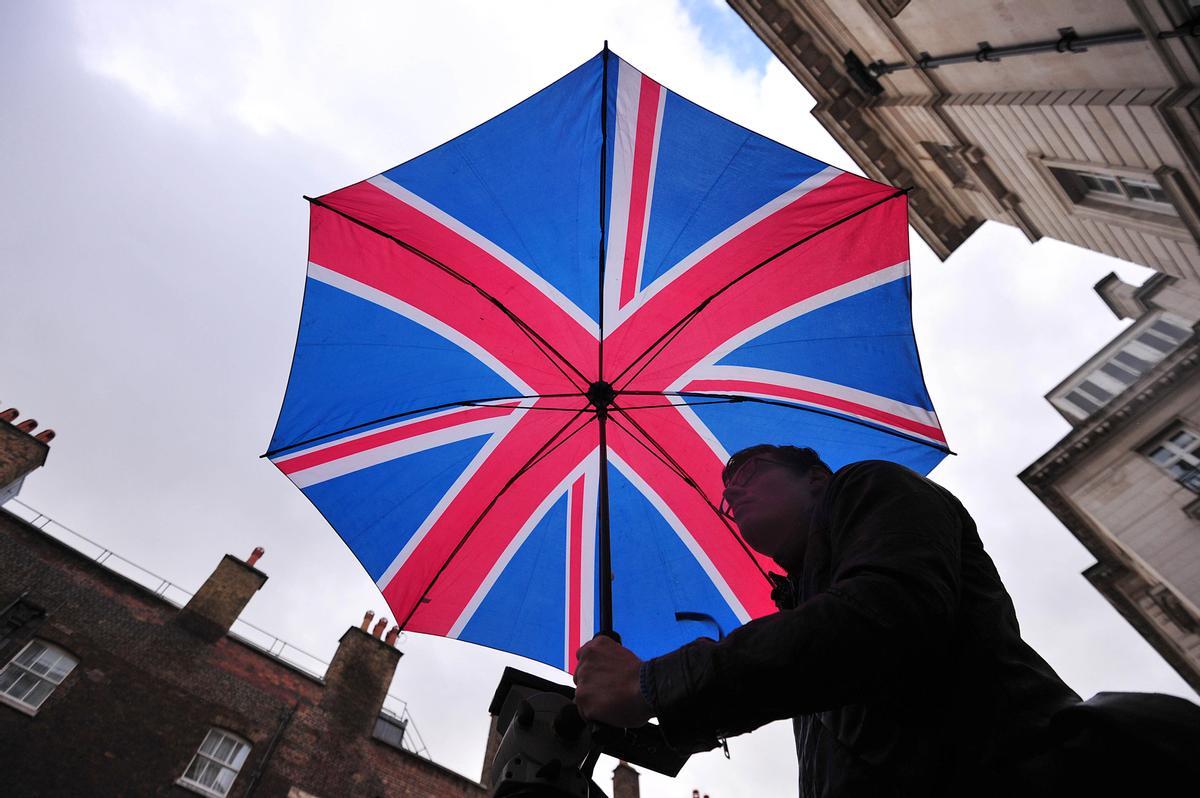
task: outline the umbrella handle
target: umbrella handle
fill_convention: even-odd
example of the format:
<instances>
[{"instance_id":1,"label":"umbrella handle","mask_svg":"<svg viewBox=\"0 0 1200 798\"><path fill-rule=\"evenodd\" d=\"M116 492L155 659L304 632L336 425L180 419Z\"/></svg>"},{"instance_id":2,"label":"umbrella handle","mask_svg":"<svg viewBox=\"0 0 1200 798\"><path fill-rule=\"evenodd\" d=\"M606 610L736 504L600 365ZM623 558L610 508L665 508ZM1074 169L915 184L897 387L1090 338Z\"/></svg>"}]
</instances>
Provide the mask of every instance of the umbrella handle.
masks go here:
<instances>
[{"instance_id":1,"label":"umbrella handle","mask_svg":"<svg viewBox=\"0 0 1200 798\"><path fill-rule=\"evenodd\" d=\"M617 643L622 645L622 641L619 633L614 630L605 630L597 633L595 637L607 637Z\"/></svg>"}]
</instances>

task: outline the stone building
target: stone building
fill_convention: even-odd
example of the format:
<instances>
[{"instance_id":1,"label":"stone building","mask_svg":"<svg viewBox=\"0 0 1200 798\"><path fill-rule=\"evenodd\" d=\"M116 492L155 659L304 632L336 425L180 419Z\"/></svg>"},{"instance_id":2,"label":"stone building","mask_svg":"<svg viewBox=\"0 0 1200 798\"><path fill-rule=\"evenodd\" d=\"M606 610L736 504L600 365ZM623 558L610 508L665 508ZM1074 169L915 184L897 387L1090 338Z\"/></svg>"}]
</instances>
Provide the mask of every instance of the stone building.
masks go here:
<instances>
[{"instance_id":1,"label":"stone building","mask_svg":"<svg viewBox=\"0 0 1200 798\"><path fill-rule=\"evenodd\" d=\"M945 259L984 219L1018 226L1032 242L1049 236L1187 279L1200 277L1200 11L1188 0L1081 3L1005 0L954 3L935 0L729 0L730 4L816 99L815 116L869 177L898 186L910 186L910 222L937 255Z\"/></svg>"},{"instance_id":2,"label":"stone building","mask_svg":"<svg viewBox=\"0 0 1200 798\"><path fill-rule=\"evenodd\" d=\"M0 508L0 741L0 793L6 796L207 796L211 798L481 798L489 792L484 784L443 767L414 750L407 717L385 710L385 699L401 654L394 646L396 628L384 635L384 621L348 628L322 678L231 631L242 610L268 578L257 566L259 549L246 562L227 555L182 608L148 586L105 565L44 529L40 518L27 519ZM10 499L22 479L45 461L52 433L32 436L35 425L15 424L15 413L0 414L0 489ZM615 775L616 798L637 798L637 773L623 764Z\"/></svg>"},{"instance_id":3,"label":"stone building","mask_svg":"<svg viewBox=\"0 0 1200 798\"><path fill-rule=\"evenodd\" d=\"M1109 274L1095 288L1118 318L1134 320L1132 324L1046 395L1048 400L1072 426L1071 432L1020 474L1020 478L1098 560L1083 574L1196 690L1200 691L1200 332L1200 283L1156 275L1138 289Z\"/></svg>"}]
</instances>

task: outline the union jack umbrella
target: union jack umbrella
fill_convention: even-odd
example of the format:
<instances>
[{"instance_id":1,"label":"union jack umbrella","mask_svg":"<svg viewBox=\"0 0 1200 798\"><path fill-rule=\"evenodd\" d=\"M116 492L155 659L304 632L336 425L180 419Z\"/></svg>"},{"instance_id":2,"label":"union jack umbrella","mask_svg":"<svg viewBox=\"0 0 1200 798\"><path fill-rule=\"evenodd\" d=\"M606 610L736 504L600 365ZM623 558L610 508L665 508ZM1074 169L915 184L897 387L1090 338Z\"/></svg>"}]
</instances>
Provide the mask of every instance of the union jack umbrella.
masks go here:
<instances>
[{"instance_id":1,"label":"union jack umbrella","mask_svg":"<svg viewBox=\"0 0 1200 798\"><path fill-rule=\"evenodd\" d=\"M833 168L743 128L669 91L606 50L507 112L400 166L311 201L310 263L290 379L268 455L335 528L380 589L404 629L476 642L574 671L574 651L598 631L615 629L639 656L655 656L702 635L718 636L773 609L765 576L770 561L751 551L719 510L722 467L730 452L764 440L814 446L833 468L864 458L889 459L926 473L948 450L923 381L912 329L905 196L902 191Z\"/></svg>"}]
</instances>

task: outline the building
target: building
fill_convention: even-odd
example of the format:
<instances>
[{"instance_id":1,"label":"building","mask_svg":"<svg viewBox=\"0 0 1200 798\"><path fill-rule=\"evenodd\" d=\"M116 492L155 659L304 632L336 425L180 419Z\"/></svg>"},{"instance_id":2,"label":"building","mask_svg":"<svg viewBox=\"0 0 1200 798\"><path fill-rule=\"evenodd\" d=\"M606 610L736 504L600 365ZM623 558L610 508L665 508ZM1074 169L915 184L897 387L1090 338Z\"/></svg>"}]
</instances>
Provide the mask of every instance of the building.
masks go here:
<instances>
[{"instance_id":1,"label":"building","mask_svg":"<svg viewBox=\"0 0 1200 798\"><path fill-rule=\"evenodd\" d=\"M1032 242L1049 236L1189 280L1200 275L1200 10L1187 0L1080 3L997 0L963 3L910 0L729 0L730 4L816 99L815 116L869 177L898 186L910 186L910 222L938 256L945 258L986 219L1019 227Z\"/></svg>"},{"instance_id":2,"label":"building","mask_svg":"<svg viewBox=\"0 0 1200 798\"><path fill-rule=\"evenodd\" d=\"M1046 395L1048 400L1072 426L1071 432L1020 474L1020 478L1098 560L1083 574L1196 691L1200 691L1200 334L1200 284L1157 274L1138 289L1109 274L1095 288L1118 318L1134 319L1131 325Z\"/></svg>"},{"instance_id":3,"label":"building","mask_svg":"<svg viewBox=\"0 0 1200 798\"><path fill-rule=\"evenodd\" d=\"M226 555L196 593L176 604L163 595L168 584L130 578L50 533L43 515L27 519L0 508L0 740L0 770L4 796L207 796L211 798L483 798L487 785L447 769L418 752L407 715L386 709L388 688L402 654L394 646L397 630L368 616L343 634L337 652L321 676L233 631L243 609L268 578L257 566L261 548L245 561ZM36 423L15 424L16 412L0 414L0 489L10 499L25 476L45 461L53 433L32 436ZM623 763L614 775L615 798L638 798L637 772ZM490 747L500 740L493 718ZM115 563L107 549L101 559Z\"/></svg>"},{"instance_id":4,"label":"building","mask_svg":"<svg viewBox=\"0 0 1200 798\"><path fill-rule=\"evenodd\" d=\"M1017 226L1031 242L1047 236L1150 267L1160 273L1137 290L1111 275L1096 288L1117 316L1134 323L1048 394L1048 399L1073 427L1071 432L1020 476L1099 561L1084 574L1195 689L1200 690L1200 375L1196 329L1200 306L1200 6L1180 0L1079 3L1000 0L966 3L902 0L729 0L730 4L817 100L813 113L870 178L910 188L910 223L941 258L946 258L986 219Z\"/></svg>"}]
</instances>

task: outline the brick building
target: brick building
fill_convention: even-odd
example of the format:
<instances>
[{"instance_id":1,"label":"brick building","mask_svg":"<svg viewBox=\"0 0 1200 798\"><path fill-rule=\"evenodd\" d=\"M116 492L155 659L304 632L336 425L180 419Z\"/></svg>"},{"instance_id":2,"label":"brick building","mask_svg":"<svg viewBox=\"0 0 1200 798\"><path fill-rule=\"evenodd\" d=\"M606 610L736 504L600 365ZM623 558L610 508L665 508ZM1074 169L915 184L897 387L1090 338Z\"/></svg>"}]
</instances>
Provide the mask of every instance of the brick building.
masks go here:
<instances>
[{"instance_id":1,"label":"brick building","mask_svg":"<svg viewBox=\"0 0 1200 798\"><path fill-rule=\"evenodd\" d=\"M0 509L0 740L0 782L4 796L180 796L288 798L483 798L487 787L417 754L406 741L406 719L384 710L385 697L401 655L394 645L396 628L384 635L384 622L348 628L322 679L229 631L241 612L269 577L256 567L259 549L246 562L226 555L198 591L181 608L152 589L108 567L18 515ZM23 477L46 460L51 434L35 438L29 425L14 425L15 413L0 420L0 490L12 496ZM637 773L623 764L615 775L618 797L637 798Z\"/></svg>"}]
</instances>

